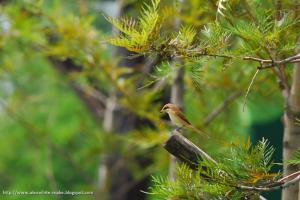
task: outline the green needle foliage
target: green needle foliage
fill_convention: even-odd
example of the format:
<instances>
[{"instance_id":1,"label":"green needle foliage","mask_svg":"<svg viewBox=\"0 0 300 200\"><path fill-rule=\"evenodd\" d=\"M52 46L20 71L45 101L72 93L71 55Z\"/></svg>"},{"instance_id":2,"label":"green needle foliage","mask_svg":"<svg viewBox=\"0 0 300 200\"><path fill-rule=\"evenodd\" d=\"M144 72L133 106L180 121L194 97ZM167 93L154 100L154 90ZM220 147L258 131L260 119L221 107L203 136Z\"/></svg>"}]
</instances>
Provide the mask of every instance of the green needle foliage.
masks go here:
<instances>
[{"instance_id":1,"label":"green needle foliage","mask_svg":"<svg viewBox=\"0 0 300 200\"><path fill-rule=\"evenodd\" d=\"M107 20L122 33L118 37L107 40L112 44L118 46L125 47L129 50L135 52L144 52L150 50L150 44L157 39L159 34L160 18L158 12L158 7L160 0L152 0L150 5L144 4L141 15L137 21L133 19L124 17L120 19L114 19L110 17L107 17Z\"/></svg>"},{"instance_id":2,"label":"green needle foliage","mask_svg":"<svg viewBox=\"0 0 300 200\"><path fill-rule=\"evenodd\" d=\"M290 160L287 160L287 164L294 165L299 165L300 163L300 149L296 151Z\"/></svg>"},{"instance_id":3,"label":"green needle foliage","mask_svg":"<svg viewBox=\"0 0 300 200\"><path fill-rule=\"evenodd\" d=\"M145 5L141 12L141 16L136 20L124 17L120 19L107 18L109 22L122 33L118 36L107 41L114 45L124 47L131 51L142 54L153 55L159 55L161 59L165 59L169 60L174 57L183 58L190 60L197 60L202 57L209 56L219 57L229 59L239 59L248 56L261 56L273 59L293 54L298 45L292 41L296 41L298 36L296 31L299 26L299 18L292 12L281 12L282 17L278 21L276 18L277 12L258 1L246 2L248 1L219 1L217 13L218 19L213 23L208 23L200 27L196 26L182 24L178 30L173 28L173 31L167 31L163 29L167 26L168 18L175 16L169 14L175 11L167 4L166 8L158 9L160 2L161 1L157 0ZM291 33L286 35L287 31ZM185 21L183 16L182 22ZM173 10L168 12L165 10ZM180 19L181 15L178 13Z\"/></svg>"},{"instance_id":4,"label":"green needle foliage","mask_svg":"<svg viewBox=\"0 0 300 200\"><path fill-rule=\"evenodd\" d=\"M249 140L241 145L237 145L233 144L225 156L216 164L206 160L199 162L199 168L195 171L183 164L177 166L176 176L176 180L172 181L168 179L159 177L153 177L154 186L150 188L150 194L154 195L160 199L186 199L190 200L209 199L242 199L248 197L256 197L259 195L257 192L237 189L241 186L265 186L274 182L279 175L278 173L268 173L274 164L271 159L275 148L269 146L267 140L262 139L256 146L252 147Z\"/></svg>"},{"instance_id":5,"label":"green needle foliage","mask_svg":"<svg viewBox=\"0 0 300 200\"><path fill-rule=\"evenodd\" d=\"M199 55L207 55L207 51L211 52L213 46L215 51L224 47L228 37L229 36L226 30L213 24L212 24L210 28L205 28L202 34L204 38L199 37L199 31L192 26L188 25L182 25L179 29L174 32L170 32L163 30L164 21L165 23L168 17L173 17L163 8L161 12L158 8L161 0L152 0L150 5L145 4L141 12L141 16L136 20L130 18L124 17L120 19L114 19L107 16L107 20L122 33L114 38L108 39L108 42L114 45L124 47L133 52L151 55L153 54L157 54L164 58L169 59L173 57L196 57Z\"/></svg>"}]
</instances>

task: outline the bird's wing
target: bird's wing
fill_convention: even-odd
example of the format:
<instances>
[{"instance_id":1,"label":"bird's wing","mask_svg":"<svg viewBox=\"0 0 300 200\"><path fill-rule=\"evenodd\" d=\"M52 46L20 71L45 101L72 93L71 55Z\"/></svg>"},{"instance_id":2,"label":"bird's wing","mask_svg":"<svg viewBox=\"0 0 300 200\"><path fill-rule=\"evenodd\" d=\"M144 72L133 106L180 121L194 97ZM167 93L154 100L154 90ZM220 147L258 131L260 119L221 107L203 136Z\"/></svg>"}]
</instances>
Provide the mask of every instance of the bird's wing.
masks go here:
<instances>
[{"instance_id":1,"label":"bird's wing","mask_svg":"<svg viewBox=\"0 0 300 200\"><path fill-rule=\"evenodd\" d=\"M179 111L175 111L175 115L176 114L185 122L190 125L191 125L191 124L181 111L177 110Z\"/></svg>"}]
</instances>

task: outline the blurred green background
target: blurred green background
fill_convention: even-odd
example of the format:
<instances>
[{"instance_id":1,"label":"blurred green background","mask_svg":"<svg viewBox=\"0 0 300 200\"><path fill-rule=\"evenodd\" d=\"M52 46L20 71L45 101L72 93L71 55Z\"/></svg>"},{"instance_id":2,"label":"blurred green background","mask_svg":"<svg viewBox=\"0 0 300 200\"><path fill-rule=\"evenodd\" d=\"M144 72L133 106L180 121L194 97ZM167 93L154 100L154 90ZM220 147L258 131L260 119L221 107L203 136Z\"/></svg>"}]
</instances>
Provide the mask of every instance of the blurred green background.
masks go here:
<instances>
[{"instance_id":1,"label":"blurred green background","mask_svg":"<svg viewBox=\"0 0 300 200\"><path fill-rule=\"evenodd\" d=\"M75 197L70 195L48 196L38 195L32 196L0 195L1 199L109 199L106 194L120 192L121 197L113 199L152 199L139 191L146 191L151 184L149 180L150 175L164 175L168 174L169 156L160 145L166 138L170 129L165 121L161 120L159 112L161 106L168 101L170 94L170 82L163 88L137 90L138 83L145 84L144 79L149 76L148 72L140 73L140 67L145 61L125 59L119 49L105 44L104 39L115 32L104 16L119 16L120 10L127 15L135 16L143 2L134 0L121 2L92 0L43 0L1 0L0 5L0 176L0 185L3 191L93 191L95 195L79 195ZM220 64L218 59L203 64L203 69L207 74L200 73L204 81L210 80L209 84L203 87L200 92L193 89L186 73L185 82L184 107L186 115L195 124L200 125L204 118L233 90L243 92L205 130L213 135L211 141L204 141L194 136L190 136L197 144L201 145L211 154L217 157L222 155L223 147L212 141L231 141L246 137L250 133L254 142L263 137L267 137L276 148L275 162L281 162L281 138L274 136L283 133L280 121L282 101L276 89L270 90L275 80L265 80L265 87L253 87L254 92L249 95L246 112L242 110L244 92L250 79L243 79L254 72L250 69L236 74L209 67ZM108 101L114 101L113 97L121 97L117 104L127 109L122 111L123 119L121 127L113 130L103 126ZM117 180L108 180L101 177L107 170L111 170L109 178ZM232 63L232 71L238 69L240 63ZM101 91L108 98L103 101L97 91ZM135 117L131 118L128 113L134 113ZM104 163L111 167L102 168ZM240 85L233 85L237 80ZM126 95L134 97L126 99ZM129 80L126 79L131 72Z\"/></svg>"}]
</instances>

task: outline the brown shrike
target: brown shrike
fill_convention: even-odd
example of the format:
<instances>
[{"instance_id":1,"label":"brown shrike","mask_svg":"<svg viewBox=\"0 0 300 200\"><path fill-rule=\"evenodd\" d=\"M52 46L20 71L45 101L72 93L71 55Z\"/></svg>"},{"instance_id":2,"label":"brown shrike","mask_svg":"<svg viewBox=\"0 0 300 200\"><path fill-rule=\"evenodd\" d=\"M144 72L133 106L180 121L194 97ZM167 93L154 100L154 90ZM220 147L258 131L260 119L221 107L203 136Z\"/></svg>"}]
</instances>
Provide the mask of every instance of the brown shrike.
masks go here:
<instances>
[{"instance_id":1,"label":"brown shrike","mask_svg":"<svg viewBox=\"0 0 300 200\"><path fill-rule=\"evenodd\" d=\"M169 116L172 123L178 127L176 130L183 128L187 128L191 129L196 132L202 135L209 136L202 131L194 127L188 120L176 105L171 103L166 103L161 110L161 112L167 113Z\"/></svg>"}]
</instances>

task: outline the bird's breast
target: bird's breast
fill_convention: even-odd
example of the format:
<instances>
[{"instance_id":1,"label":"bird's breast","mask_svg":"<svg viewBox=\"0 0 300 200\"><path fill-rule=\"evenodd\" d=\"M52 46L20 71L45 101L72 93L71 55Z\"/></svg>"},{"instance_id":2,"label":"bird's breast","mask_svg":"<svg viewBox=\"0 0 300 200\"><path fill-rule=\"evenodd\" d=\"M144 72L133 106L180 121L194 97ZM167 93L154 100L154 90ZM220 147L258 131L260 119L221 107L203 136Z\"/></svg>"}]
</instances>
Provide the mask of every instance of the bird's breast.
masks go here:
<instances>
[{"instance_id":1,"label":"bird's breast","mask_svg":"<svg viewBox=\"0 0 300 200\"><path fill-rule=\"evenodd\" d=\"M178 116L177 116L173 113L169 112L171 113L168 113L171 121L172 121L173 124L179 127L181 127L183 125L182 120L180 120Z\"/></svg>"}]
</instances>

